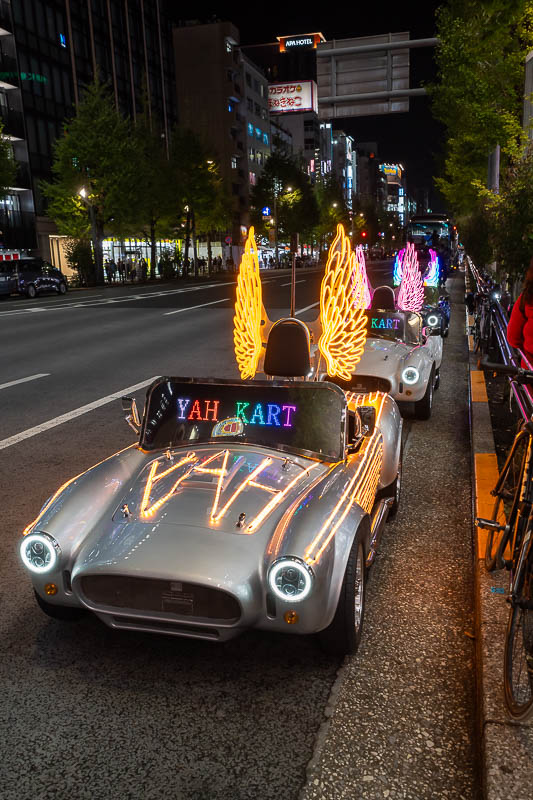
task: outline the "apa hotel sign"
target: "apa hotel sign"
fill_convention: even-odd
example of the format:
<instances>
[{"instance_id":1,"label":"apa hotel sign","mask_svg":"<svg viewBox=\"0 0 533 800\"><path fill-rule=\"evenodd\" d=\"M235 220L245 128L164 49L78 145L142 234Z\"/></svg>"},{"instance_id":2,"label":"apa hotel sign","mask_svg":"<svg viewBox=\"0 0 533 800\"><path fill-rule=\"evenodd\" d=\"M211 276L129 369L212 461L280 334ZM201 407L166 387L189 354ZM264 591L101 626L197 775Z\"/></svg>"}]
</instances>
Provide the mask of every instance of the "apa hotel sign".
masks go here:
<instances>
[{"instance_id":1,"label":"apa hotel sign","mask_svg":"<svg viewBox=\"0 0 533 800\"><path fill-rule=\"evenodd\" d=\"M312 111L317 112L317 87L315 82L310 80L284 83L269 84L269 109L270 113L282 113L302 111Z\"/></svg>"},{"instance_id":2,"label":"apa hotel sign","mask_svg":"<svg viewBox=\"0 0 533 800\"><path fill-rule=\"evenodd\" d=\"M322 41L325 41L325 37L320 33L312 33L308 34L278 37L280 53L295 51L316 49L318 44Z\"/></svg>"}]
</instances>

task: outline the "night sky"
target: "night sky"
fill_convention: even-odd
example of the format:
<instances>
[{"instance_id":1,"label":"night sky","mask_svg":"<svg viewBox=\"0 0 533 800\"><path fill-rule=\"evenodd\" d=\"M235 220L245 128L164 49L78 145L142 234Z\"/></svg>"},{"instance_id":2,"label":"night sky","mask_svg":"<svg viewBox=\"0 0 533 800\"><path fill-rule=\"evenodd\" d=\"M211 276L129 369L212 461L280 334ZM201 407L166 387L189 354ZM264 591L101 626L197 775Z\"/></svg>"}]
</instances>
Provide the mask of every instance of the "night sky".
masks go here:
<instances>
[{"instance_id":1,"label":"night sky","mask_svg":"<svg viewBox=\"0 0 533 800\"><path fill-rule=\"evenodd\" d=\"M303 11L299 14L294 12L288 3L270 2L264 5L234 6L228 11L222 6L200 3L195 8L195 15L203 22L209 22L214 15L220 19L231 20L241 32L241 45L250 45L275 41L277 35L291 35L321 31L327 40L408 31L411 38L425 38L435 36L435 9L441 4L429 2L423 3L414 2L398 3L396 10L391 10L390 5L378 2L361 4L346 5L334 4L331 12L325 13L323 3L320 11ZM444 210L433 186L433 175L437 173L442 156L443 140L442 127L432 118L428 99L411 97L409 113L338 120L338 127L354 137L356 141L377 141L379 161L400 162L404 165L409 188L426 187L430 190L430 204L433 210ZM433 47L412 50L410 56L411 70L410 87L414 88L434 79ZM253 50L246 53L253 61Z\"/></svg>"}]
</instances>

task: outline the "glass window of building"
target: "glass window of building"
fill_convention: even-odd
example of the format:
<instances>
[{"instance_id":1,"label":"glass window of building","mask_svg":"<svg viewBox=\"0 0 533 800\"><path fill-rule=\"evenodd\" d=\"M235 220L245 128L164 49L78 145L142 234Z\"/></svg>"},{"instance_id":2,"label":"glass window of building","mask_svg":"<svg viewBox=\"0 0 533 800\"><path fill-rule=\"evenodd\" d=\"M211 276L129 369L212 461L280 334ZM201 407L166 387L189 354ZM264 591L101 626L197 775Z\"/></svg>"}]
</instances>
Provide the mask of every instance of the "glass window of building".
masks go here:
<instances>
[{"instance_id":1,"label":"glass window of building","mask_svg":"<svg viewBox=\"0 0 533 800\"><path fill-rule=\"evenodd\" d=\"M254 79L254 89L257 94L261 93L260 92L260 88L259 81L256 79Z\"/></svg>"},{"instance_id":2,"label":"glass window of building","mask_svg":"<svg viewBox=\"0 0 533 800\"><path fill-rule=\"evenodd\" d=\"M267 147L269 144L269 137L267 133L263 132L263 142Z\"/></svg>"},{"instance_id":3,"label":"glass window of building","mask_svg":"<svg viewBox=\"0 0 533 800\"><path fill-rule=\"evenodd\" d=\"M261 140L262 136L262 132L260 128L256 127L255 130L256 139Z\"/></svg>"},{"instance_id":4,"label":"glass window of building","mask_svg":"<svg viewBox=\"0 0 533 800\"><path fill-rule=\"evenodd\" d=\"M250 172L249 175L249 181L250 185L255 186L256 184L256 175L254 172Z\"/></svg>"},{"instance_id":5,"label":"glass window of building","mask_svg":"<svg viewBox=\"0 0 533 800\"><path fill-rule=\"evenodd\" d=\"M261 108L259 104L257 103L255 103L255 114L260 117L261 115Z\"/></svg>"},{"instance_id":6,"label":"glass window of building","mask_svg":"<svg viewBox=\"0 0 533 800\"><path fill-rule=\"evenodd\" d=\"M250 112L253 112L254 108L254 106L253 102L251 98L247 98L247 107Z\"/></svg>"},{"instance_id":7,"label":"glass window of building","mask_svg":"<svg viewBox=\"0 0 533 800\"><path fill-rule=\"evenodd\" d=\"M254 136L254 127L252 123L248 123L248 127L247 125L248 131L248 135L252 137Z\"/></svg>"},{"instance_id":8,"label":"glass window of building","mask_svg":"<svg viewBox=\"0 0 533 800\"><path fill-rule=\"evenodd\" d=\"M231 159L231 165L232 169L237 169L237 158L236 156L232 156Z\"/></svg>"},{"instance_id":9,"label":"glass window of building","mask_svg":"<svg viewBox=\"0 0 533 800\"><path fill-rule=\"evenodd\" d=\"M252 86L252 81L250 73L246 72L245 77L247 86L250 87Z\"/></svg>"}]
</instances>

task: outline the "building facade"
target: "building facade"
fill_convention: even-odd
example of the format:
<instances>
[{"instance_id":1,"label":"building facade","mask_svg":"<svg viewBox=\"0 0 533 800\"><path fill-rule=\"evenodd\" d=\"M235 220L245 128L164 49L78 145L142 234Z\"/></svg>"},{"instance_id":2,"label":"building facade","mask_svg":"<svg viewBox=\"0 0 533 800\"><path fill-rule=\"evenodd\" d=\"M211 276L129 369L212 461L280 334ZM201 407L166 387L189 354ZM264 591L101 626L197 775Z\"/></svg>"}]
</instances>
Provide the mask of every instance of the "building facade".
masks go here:
<instances>
[{"instance_id":1,"label":"building facade","mask_svg":"<svg viewBox=\"0 0 533 800\"><path fill-rule=\"evenodd\" d=\"M220 172L231 192L233 203L233 218L231 235L233 246L238 248L249 225L249 190L256 182L271 151L271 135L268 111L268 85L263 73L250 59L243 55L239 47L240 33L231 22L217 22L209 24L188 25L173 29L174 40L177 98L181 124L195 131L212 150L220 165Z\"/></svg>"},{"instance_id":2,"label":"building facade","mask_svg":"<svg viewBox=\"0 0 533 800\"><path fill-rule=\"evenodd\" d=\"M51 236L53 245L55 227L48 217L39 184L43 180L50 180L54 141L61 133L64 120L73 114L86 86L98 75L103 82L108 82L118 109L134 119L141 110L145 97L149 114L157 116L167 138L176 119L174 68L168 0L0 0L0 46L1 50L0 95L4 133L12 140L14 157L18 166L17 185L0 208L3 244L35 251L50 259Z\"/></svg>"}]
</instances>

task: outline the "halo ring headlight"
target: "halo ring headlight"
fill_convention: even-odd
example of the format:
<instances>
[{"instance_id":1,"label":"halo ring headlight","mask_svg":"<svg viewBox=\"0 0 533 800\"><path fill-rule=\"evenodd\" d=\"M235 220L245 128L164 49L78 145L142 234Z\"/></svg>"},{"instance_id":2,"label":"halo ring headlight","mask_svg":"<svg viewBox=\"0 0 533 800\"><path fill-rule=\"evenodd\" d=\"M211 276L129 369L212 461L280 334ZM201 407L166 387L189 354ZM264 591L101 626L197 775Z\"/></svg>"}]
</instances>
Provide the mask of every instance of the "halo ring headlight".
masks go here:
<instances>
[{"instance_id":1,"label":"halo ring headlight","mask_svg":"<svg viewBox=\"0 0 533 800\"><path fill-rule=\"evenodd\" d=\"M20 554L22 562L26 568L35 573L41 574L49 572L56 566L61 550L58 543L52 537L45 533L33 533L24 537L20 546Z\"/></svg>"},{"instance_id":2,"label":"halo ring headlight","mask_svg":"<svg viewBox=\"0 0 533 800\"><path fill-rule=\"evenodd\" d=\"M413 385L417 383L420 377L419 371L416 367L412 366L407 366L402 372L402 379L405 384L409 385Z\"/></svg>"},{"instance_id":3,"label":"halo ring headlight","mask_svg":"<svg viewBox=\"0 0 533 800\"><path fill-rule=\"evenodd\" d=\"M283 557L272 564L269 570L268 577L268 583L271 590L276 597L284 601L293 603L302 601L308 596L311 590L313 581L313 572L304 562L295 557Z\"/></svg>"},{"instance_id":4,"label":"halo ring headlight","mask_svg":"<svg viewBox=\"0 0 533 800\"><path fill-rule=\"evenodd\" d=\"M436 314L432 314L427 317L427 325L433 328L438 326L439 324L439 319L437 315Z\"/></svg>"}]
</instances>

